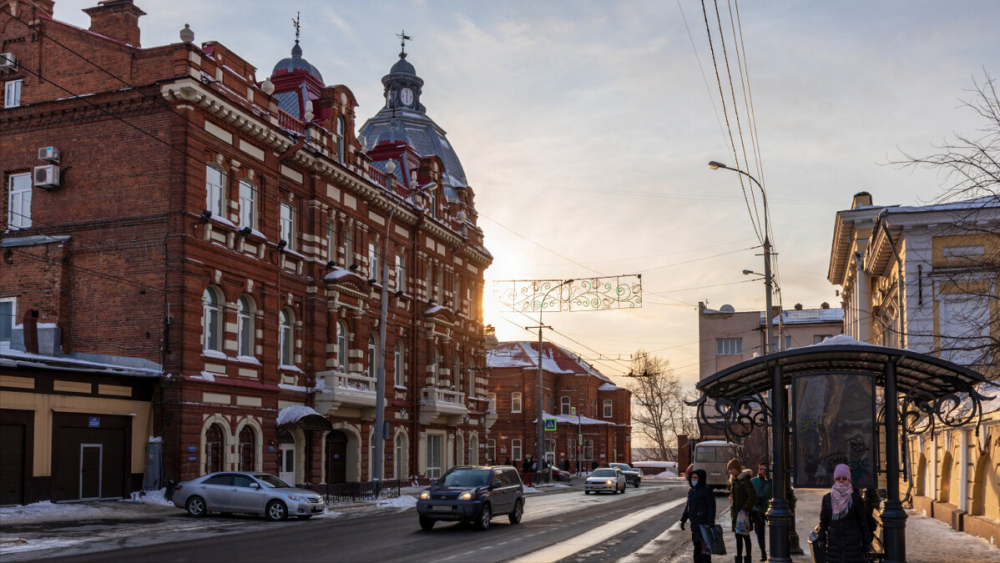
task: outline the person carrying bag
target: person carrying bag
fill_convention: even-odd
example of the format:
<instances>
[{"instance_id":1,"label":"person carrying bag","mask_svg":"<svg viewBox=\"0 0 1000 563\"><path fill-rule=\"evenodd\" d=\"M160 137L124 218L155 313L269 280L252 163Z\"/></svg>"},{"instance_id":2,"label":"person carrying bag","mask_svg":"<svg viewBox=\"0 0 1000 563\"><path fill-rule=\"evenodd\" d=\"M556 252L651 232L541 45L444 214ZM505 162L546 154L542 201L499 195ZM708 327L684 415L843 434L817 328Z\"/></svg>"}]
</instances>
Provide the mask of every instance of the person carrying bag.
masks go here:
<instances>
[{"instance_id":1,"label":"person carrying bag","mask_svg":"<svg viewBox=\"0 0 1000 563\"><path fill-rule=\"evenodd\" d=\"M750 520L750 514L757 502L757 497L755 489L751 481L753 473L747 469L743 469L739 460L734 458L727 464L731 477L730 485L731 493L730 497L731 503L732 530L736 535L737 552L735 562L740 563L751 563L752 557L752 548L750 534L752 527ZM746 555L742 555L745 547Z\"/></svg>"},{"instance_id":2,"label":"person carrying bag","mask_svg":"<svg viewBox=\"0 0 1000 563\"><path fill-rule=\"evenodd\" d=\"M688 502L681 518L681 529L683 530L686 522L690 521L692 542L693 546L694 563L711 563L711 554L725 554L725 547L722 541L721 528L715 525L716 513L716 502L714 494L706 484L707 474L704 469L697 469L690 474L689 479L691 486L688 492ZM716 535L711 529L712 527L718 532L716 540ZM718 544L722 544L720 550ZM709 541L705 542L707 536Z\"/></svg>"},{"instance_id":3,"label":"person carrying bag","mask_svg":"<svg viewBox=\"0 0 1000 563\"><path fill-rule=\"evenodd\" d=\"M819 532L816 539L825 546L827 563L866 563L867 546L871 544L872 538L864 508L864 504L859 494L852 489L850 467L842 463L835 468L833 489L823 497L821 508Z\"/></svg>"}]
</instances>

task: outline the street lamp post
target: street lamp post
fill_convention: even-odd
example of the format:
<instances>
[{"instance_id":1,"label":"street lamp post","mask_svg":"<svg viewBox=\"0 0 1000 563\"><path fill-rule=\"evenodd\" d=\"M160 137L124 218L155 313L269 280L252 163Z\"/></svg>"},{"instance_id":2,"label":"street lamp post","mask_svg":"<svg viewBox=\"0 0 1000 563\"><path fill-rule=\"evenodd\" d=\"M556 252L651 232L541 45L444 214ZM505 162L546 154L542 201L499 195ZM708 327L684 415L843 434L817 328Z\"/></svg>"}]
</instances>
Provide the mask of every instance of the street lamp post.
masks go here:
<instances>
[{"instance_id":1,"label":"street lamp post","mask_svg":"<svg viewBox=\"0 0 1000 563\"><path fill-rule=\"evenodd\" d=\"M542 321L545 303L548 296L555 290L574 281L570 279L564 281L548 290L544 295L540 303L539 310L538 345L538 359L536 413L536 461L540 470L544 452L544 443L543 398L543 333L544 325Z\"/></svg>"},{"instance_id":2,"label":"street lamp post","mask_svg":"<svg viewBox=\"0 0 1000 563\"><path fill-rule=\"evenodd\" d=\"M766 289L766 353L774 353L776 349L773 328L772 296L771 249L769 238L769 219L766 192L761 184L751 175L737 168L729 167L724 164L711 160L707 165L712 169L724 169L734 171L747 177L758 187L762 195L764 210L764 240L763 244L764 252L764 278Z\"/></svg>"},{"instance_id":3,"label":"street lamp post","mask_svg":"<svg viewBox=\"0 0 1000 563\"><path fill-rule=\"evenodd\" d=\"M426 193L432 191L437 187L437 183L431 182L412 191L410 195L405 199L397 201L390 213L386 222L386 232L382 257L381 298L381 305L379 321L379 335L376 380L376 415L374 437L373 481L375 481L376 491L380 489L383 476L384 446L385 432L384 423L385 395L385 344L387 336L388 296L388 262L390 230L393 216L403 202L420 193ZM386 168L391 177L395 169L395 163L391 160L387 164Z\"/></svg>"}]
</instances>

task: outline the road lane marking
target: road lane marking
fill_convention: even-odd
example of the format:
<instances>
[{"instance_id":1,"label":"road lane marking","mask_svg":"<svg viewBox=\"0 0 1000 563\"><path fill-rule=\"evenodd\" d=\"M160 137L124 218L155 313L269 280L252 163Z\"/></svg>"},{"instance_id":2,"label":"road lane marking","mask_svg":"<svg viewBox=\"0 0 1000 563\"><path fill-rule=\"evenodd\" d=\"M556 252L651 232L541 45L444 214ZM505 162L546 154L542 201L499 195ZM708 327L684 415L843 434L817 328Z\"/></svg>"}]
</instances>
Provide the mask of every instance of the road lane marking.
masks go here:
<instances>
[{"instance_id":1,"label":"road lane marking","mask_svg":"<svg viewBox=\"0 0 1000 563\"><path fill-rule=\"evenodd\" d=\"M579 552L599 544L629 529L635 525L650 519L685 503L687 499L682 497L657 506L651 507L618 519L596 528L585 532L575 537L515 559L512 563L550 563L561 560Z\"/></svg>"},{"instance_id":2,"label":"road lane marking","mask_svg":"<svg viewBox=\"0 0 1000 563\"><path fill-rule=\"evenodd\" d=\"M671 536L680 530L680 523L676 522L668 528L660 535L653 539L638 550L618 560L616 563L639 563L645 559L654 556L662 555L663 547L670 542Z\"/></svg>"}]
</instances>

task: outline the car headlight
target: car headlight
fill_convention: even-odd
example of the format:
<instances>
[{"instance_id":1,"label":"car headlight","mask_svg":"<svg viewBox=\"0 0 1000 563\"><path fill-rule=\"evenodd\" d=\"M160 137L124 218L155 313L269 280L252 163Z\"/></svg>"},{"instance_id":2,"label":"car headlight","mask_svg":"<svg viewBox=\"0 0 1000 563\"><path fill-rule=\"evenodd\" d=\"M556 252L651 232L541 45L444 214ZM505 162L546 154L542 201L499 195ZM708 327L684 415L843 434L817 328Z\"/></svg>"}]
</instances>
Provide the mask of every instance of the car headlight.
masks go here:
<instances>
[{"instance_id":1,"label":"car headlight","mask_svg":"<svg viewBox=\"0 0 1000 563\"><path fill-rule=\"evenodd\" d=\"M420 497L419 498L423 500L426 500L430 498L430 495L428 491L424 491L420 493Z\"/></svg>"},{"instance_id":2,"label":"car headlight","mask_svg":"<svg viewBox=\"0 0 1000 563\"><path fill-rule=\"evenodd\" d=\"M605 483L608 485L612 485L612 481L611 480L607 480Z\"/></svg>"},{"instance_id":3,"label":"car headlight","mask_svg":"<svg viewBox=\"0 0 1000 563\"><path fill-rule=\"evenodd\" d=\"M287 495L289 499L299 502L308 502L308 498L302 495Z\"/></svg>"},{"instance_id":4,"label":"car headlight","mask_svg":"<svg viewBox=\"0 0 1000 563\"><path fill-rule=\"evenodd\" d=\"M470 500L473 498L473 494L470 492L465 492L460 495L460 500Z\"/></svg>"}]
</instances>

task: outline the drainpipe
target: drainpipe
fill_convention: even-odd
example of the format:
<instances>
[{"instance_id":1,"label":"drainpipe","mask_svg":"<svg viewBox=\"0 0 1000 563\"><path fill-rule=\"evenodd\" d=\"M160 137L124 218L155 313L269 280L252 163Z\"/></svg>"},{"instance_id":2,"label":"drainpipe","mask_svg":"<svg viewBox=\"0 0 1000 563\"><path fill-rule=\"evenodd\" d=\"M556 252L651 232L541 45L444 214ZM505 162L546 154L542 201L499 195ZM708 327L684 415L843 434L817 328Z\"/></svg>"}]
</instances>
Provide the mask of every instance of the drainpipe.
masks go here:
<instances>
[{"instance_id":1,"label":"drainpipe","mask_svg":"<svg viewBox=\"0 0 1000 563\"><path fill-rule=\"evenodd\" d=\"M959 465L961 472L959 486L959 498L958 509L964 513L968 513L968 487L969 481L968 476L969 454L968 456L969 442L969 431L963 428L959 429L960 437L960 456Z\"/></svg>"}]
</instances>

